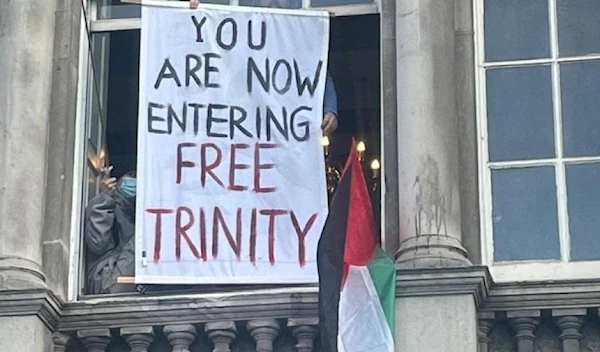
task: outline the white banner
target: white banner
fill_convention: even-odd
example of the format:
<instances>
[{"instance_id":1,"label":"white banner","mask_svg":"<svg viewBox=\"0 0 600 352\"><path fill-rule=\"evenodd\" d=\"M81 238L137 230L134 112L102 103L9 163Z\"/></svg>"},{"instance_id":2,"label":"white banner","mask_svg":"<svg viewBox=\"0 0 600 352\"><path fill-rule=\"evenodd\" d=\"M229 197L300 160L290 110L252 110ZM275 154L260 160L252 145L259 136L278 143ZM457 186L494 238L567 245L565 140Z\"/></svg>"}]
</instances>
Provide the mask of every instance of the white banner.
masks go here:
<instances>
[{"instance_id":1,"label":"white banner","mask_svg":"<svg viewBox=\"0 0 600 352\"><path fill-rule=\"evenodd\" d=\"M243 283L317 283L316 249L327 213L327 201L321 128L329 35L329 18L326 12L266 9L205 5L198 9L174 8L172 4L153 1L142 9L136 223L136 283L188 284Z\"/></svg>"}]
</instances>

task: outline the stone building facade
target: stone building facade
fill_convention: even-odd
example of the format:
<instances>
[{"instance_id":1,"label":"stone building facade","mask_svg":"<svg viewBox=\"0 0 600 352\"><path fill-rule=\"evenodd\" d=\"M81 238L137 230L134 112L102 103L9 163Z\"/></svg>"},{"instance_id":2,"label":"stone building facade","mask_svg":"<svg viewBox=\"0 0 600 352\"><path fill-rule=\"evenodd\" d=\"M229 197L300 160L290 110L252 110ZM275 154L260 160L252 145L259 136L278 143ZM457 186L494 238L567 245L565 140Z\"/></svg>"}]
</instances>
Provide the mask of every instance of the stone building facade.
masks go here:
<instances>
[{"instance_id":1,"label":"stone building facade","mask_svg":"<svg viewBox=\"0 0 600 352\"><path fill-rule=\"evenodd\" d=\"M600 15L600 6L593 0L532 0L527 2L490 0L425 0L335 1L313 0L329 6L334 16L376 15L379 23L380 84L381 142L384 183L381 200L382 243L397 259L396 350L406 352L600 351L600 266L594 210L599 209L595 167L600 151L595 79L600 75L600 26L593 20ZM91 297L80 294L81 208L86 191L88 141L93 100L107 94L101 80L90 80L90 72L103 60L96 54L106 42L90 40L92 35L140 28L135 14L121 18L99 15L102 9L121 1L13 0L0 2L0 351L179 351L316 351L317 296L315 287L262 287Z\"/></svg>"}]
</instances>

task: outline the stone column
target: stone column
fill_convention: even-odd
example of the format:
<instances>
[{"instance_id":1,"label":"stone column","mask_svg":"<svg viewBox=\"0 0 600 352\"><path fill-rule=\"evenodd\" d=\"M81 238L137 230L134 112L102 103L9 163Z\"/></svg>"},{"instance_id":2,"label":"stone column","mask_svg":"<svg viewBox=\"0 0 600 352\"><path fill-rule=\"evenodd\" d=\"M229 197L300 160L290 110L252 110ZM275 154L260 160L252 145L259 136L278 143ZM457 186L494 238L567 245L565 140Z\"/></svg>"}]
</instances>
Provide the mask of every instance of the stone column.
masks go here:
<instances>
[{"instance_id":1,"label":"stone column","mask_svg":"<svg viewBox=\"0 0 600 352\"><path fill-rule=\"evenodd\" d=\"M77 332L77 336L81 341L85 348L87 352L105 352L111 341L111 335L109 329L92 329L90 330L81 330Z\"/></svg>"},{"instance_id":2,"label":"stone column","mask_svg":"<svg viewBox=\"0 0 600 352\"><path fill-rule=\"evenodd\" d=\"M272 318L268 320L252 320L247 323L247 328L253 338L256 342L256 352L274 352L274 342L278 335L280 327L278 322Z\"/></svg>"},{"instance_id":3,"label":"stone column","mask_svg":"<svg viewBox=\"0 0 600 352\"><path fill-rule=\"evenodd\" d=\"M149 349L154 339L154 333L152 327L135 327L131 328L121 328L120 333L126 341L130 347L132 352L148 352Z\"/></svg>"},{"instance_id":4,"label":"stone column","mask_svg":"<svg viewBox=\"0 0 600 352\"><path fill-rule=\"evenodd\" d=\"M163 330L166 337L169 342L173 348L171 352L190 352L189 347L194 341L196 337L197 333L196 329L193 325L189 324L185 324L181 325L169 325L165 326Z\"/></svg>"},{"instance_id":5,"label":"stone column","mask_svg":"<svg viewBox=\"0 0 600 352\"><path fill-rule=\"evenodd\" d=\"M489 335L492 330L495 321L495 317L493 312L488 312L479 314L478 335L478 340L479 352L489 352L489 346L490 340Z\"/></svg>"},{"instance_id":6,"label":"stone column","mask_svg":"<svg viewBox=\"0 0 600 352\"><path fill-rule=\"evenodd\" d=\"M41 268L42 258L42 236L44 217L48 130L51 96L55 17L55 1L46 1L42 7L37 0L0 1L0 87L0 279L0 290L34 287L46 287ZM2 326L2 330L11 328Z\"/></svg>"},{"instance_id":7,"label":"stone column","mask_svg":"<svg viewBox=\"0 0 600 352\"><path fill-rule=\"evenodd\" d=\"M303 319L289 319L287 325L291 329L293 334L296 338L298 342L296 346L297 352L314 352L314 341L317 334L318 328L318 318L305 318Z\"/></svg>"},{"instance_id":8,"label":"stone column","mask_svg":"<svg viewBox=\"0 0 600 352\"><path fill-rule=\"evenodd\" d=\"M587 313L585 309L558 309L552 310L552 314L555 320L557 326L561 329L561 333L559 337L562 343L562 352L580 352L580 341L582 338L581 329L584 322L583 318Z\"/></svg>"},{"instance_id":9,"label":"stone column","mask_svg":"<svg viewBox=\"0 0 600 352\"><path fill-rule=\"evenodd\" d=\"M381 78L382 91L381 102L382 123L381 128L381 133L383 137L383 165L382 183L385 187L386 196L382 197L383 209L382 216L385 220L385 233L382 240L385 251L392 256L397 252L399 245L399 234L398 179L397 134L398 122L396 118L397 110L396 69L397 65L396 54L396 27L395 23L396 11L396 0L380 0L381 12L380 11L381 30L381 71L386 73Z\"/></svg>"},{"instance_id":10,"label":"stone column","mask_svg":"<svg viewBox=\"0 0 600 352\"><path fill-rule=\"evenodd\" d=\"M454 1L424 0L407 0L396 3L396 16L398 116L398 167L400 246L396 257L400 268L462 266L470 266L461 242L461 216L459 186L459 167L457 113L456 99Z\"/></svg>"},{"instance_id":11,"label":"stone column","mask_svg":"<svg viewBox=\"0 0 600 352\"><path fill-rule=\"evenodd\" d=\"M57 332L52 335L52 337L54 346L53 348L53 352L65 352L66 350L67 345L70 339L69 335L64 334L64 333Z\"/></svg>"},{"instance_id":12,"label":"stone column","mask_svg":"<svg viewBox=\"0 0 600 352\"><path fill-rule=\"evenodd\" d=\"M507 312L507 318L509 318L509 322L515 334L514 336L517 346L517 352L534 352L535 331L539 322L539 319L541 315L539 310L534 310L532 311L525 311Z\"/></svg>"},{"instance_id":13,"label":"stone column","mask_svg":"<svg viewBox=\"0 0 600 352\"><path fill-rule=\"evenodd\" d=\"M56 1L19 0L15 1L0 1L0 291L11 290L17 294L28 288L46 288L45 279L41 269L47 158L47 145L50 111ZM13 351L17 345L19 350L31 352L44 352L52 349L51 330L34 314L19 316L7 316L0 314L0 329L3 337L0 341L0 351Z\"/></svg>"},{"instance_id":14,"label":"stone column","mask_svg":"<svg viewBox=\"0 0 600 352\"><path fill-rule=\"evenodd\" d=\"M234 340L237 334L237 330L234 322L212 322L205 325L205 331L210 340L213 342L214 346L213 352L231 352L230 347L231 342Z\"/></svg>"},{"instance_id":15,"label":"stone column","mask_svg":"<svg viewBox=\"0 0 600 352\"><path fill-rule=\"evenodd\" d=\"M398 294L396 301L396 350L404 351L476 352L478 347L477 324L477 309L473 294L469 292L458 293L450 287L453 281L467 283L469 275L477 273L477 269L465 270L440 270L449 267L471 267L462 243L461 207L459 174L460 164L457 102L463 89L457 86L457 61L466 57L457 56L458 43L464 43L465 37L457 41L457 33L466 31L461 26L471 15L467 6L455 6L460 0L396 0L396 60L398 181L399 217L399 248L396 254L396 262L399 269ZM440 284L435 297L425 288L425 281L418 278L419 274L410 272L414 268L435 268L423 275ZM460 321L462 324L447 324L446 321ZM404 284L413 285L406 293Z\"/></svg>"}]
</instances>

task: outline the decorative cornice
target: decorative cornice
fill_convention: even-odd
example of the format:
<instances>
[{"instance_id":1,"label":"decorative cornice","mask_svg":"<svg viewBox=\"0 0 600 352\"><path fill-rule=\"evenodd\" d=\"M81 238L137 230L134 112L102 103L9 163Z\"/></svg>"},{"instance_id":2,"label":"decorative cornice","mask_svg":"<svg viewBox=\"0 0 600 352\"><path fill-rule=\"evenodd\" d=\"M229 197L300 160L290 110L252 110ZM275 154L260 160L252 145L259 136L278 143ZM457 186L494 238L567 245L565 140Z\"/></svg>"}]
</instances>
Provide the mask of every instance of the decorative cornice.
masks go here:
<instances>
[{"instance_id":1,"label":"decorative cornice","mask_svg":"<svg viewBox=\"0 0 600 352\"><path fill-rule=\"evenodd\" d=\"M268 288L225 293L217 293L166 295L105 296L65 303L48 289L40 288L0 291L0 316L36 316L53 331L73 331L96 328L120 328L177 324L192 324L222 321L244 321L266 319L295 319L314 318L318 316L317 299L318 287L312 286L281 288ZM410 297L465 294L473 296L480 314L491 314L496 311L509 312L513 311L550 309L561 310L583 309L600 306L600 280L560 282L494 284L486 267L478 266L463 268L417 269L402 269L397 271L397 297Z\"/></svg>"},{"instance_id":2,"label":"decorative cornice","mask_svg":"<svg viewBox=\"0 0 600 352\"><path fill-rule=\"evenodd\" d=\"M492 283L490 274L486 267L476 266L470 267L445 268L433 269L399 269L397 272L397 297L403 297L471 294L474 298L478 308L484 305L488 296Z\"/></svg>"},{"instance_id":3,"label":"decorative cornice","mask_svg":"<svg viewBox=\"0 0 600 352\"><path fill-rule=\"evenodd\" d=\"M482 311L503 311L533 309L564 309L596 307L600 306L600 280L576 280L572 281L552 282L522 283L508 283L494 284L486 301L482 308Z\"/></svg>"},{"instance_id":4,"label":"decorative cornice","mask_svg":"<svg viewBox=\"0 0 600 352\"><path fill-rule=\"evenodd\" d=\"M37 316L50 330L54 330L60 318L61 312L64 308L64 302L57 296L48 289L44 289L36 288L37 289L9 290L0 291L0 316Z\"/></svg>"}]
</instances>

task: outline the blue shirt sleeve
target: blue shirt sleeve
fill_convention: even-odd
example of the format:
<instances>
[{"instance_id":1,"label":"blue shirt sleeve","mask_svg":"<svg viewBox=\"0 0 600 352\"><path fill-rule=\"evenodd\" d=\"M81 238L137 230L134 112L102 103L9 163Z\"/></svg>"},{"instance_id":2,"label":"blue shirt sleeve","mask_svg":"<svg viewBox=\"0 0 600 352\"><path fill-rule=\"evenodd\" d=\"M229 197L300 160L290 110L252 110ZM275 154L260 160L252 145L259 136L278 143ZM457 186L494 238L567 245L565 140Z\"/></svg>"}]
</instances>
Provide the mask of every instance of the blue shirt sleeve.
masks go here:
<instances>
[{"instance_id":1,"label":"blue shirt sleeve","mask_svg":"<svg viewBox=\"0 0 600 352\"><path fill-rule=\"evenodd\" d=\"M337 94L334 82L332 78L329 73L327 73L326 80L324 98L324 108L323 113L332 113L338 116L338 101Z\"/></svg>"}]
</instances>

